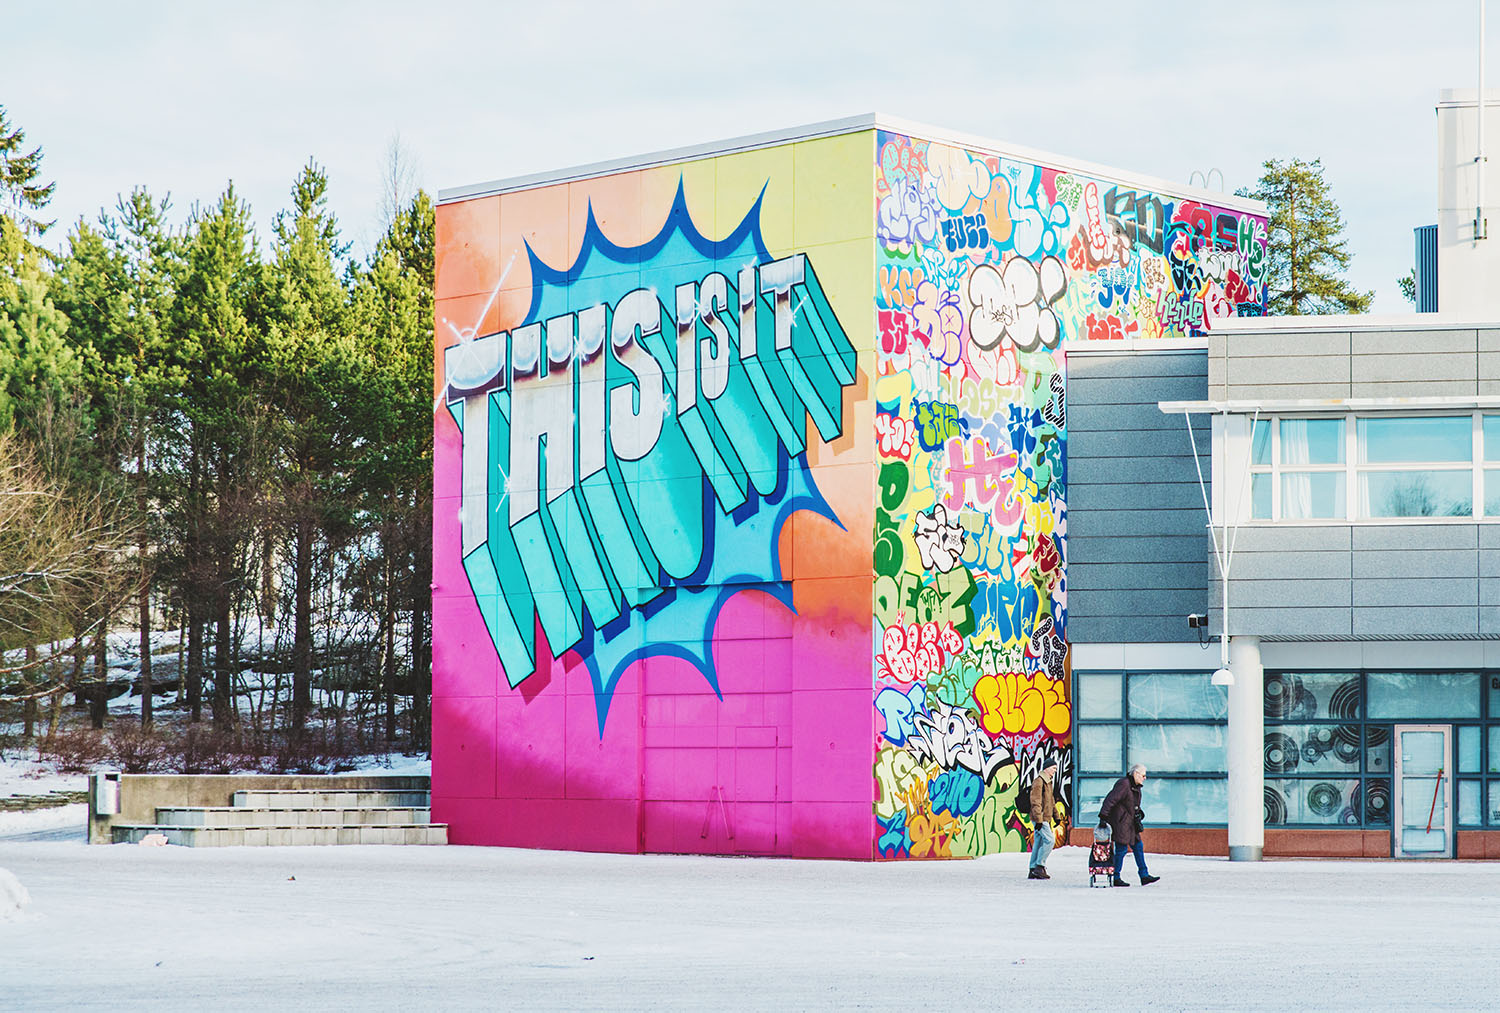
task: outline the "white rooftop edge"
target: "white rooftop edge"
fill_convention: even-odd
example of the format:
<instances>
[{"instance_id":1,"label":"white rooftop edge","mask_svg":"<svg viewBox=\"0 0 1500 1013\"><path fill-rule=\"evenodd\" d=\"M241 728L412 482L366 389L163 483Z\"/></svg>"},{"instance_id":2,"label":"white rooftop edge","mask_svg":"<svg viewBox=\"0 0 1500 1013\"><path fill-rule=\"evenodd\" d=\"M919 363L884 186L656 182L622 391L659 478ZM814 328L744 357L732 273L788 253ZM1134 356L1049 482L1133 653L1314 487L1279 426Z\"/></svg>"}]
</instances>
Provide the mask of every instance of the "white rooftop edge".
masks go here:
<instances>
[{"instance_id":1,"label":"white rooftop edge","mask_svg":"<svg viewBox=\"0 0 1500 1013\"><path fill-rule=\"evenodd\" d=\"M583 165L440 190L438 204L445 204L515 191L690 161L700 158L776 146L797 141L881 129L1015 159L1040 166L1084 174L1146 191L1193 199L1206 204L1266 216L1267 207L1259 201L1015 145L875 113L861 115Z\"/></svg>"},{"instance_id":2,"label":"white rooftop edge","mask_svg":"<svg viewBox=\"0 0 1500 1013\"><path fill-rule=\"evenodd\" d=\"M1485 409L1500 407L1500 395L1465 395L1458 396L1302 399L1235 399L1216 401L1160 401L1157 408L1164 414L1205 414L1223 412L1242 414L1257 412L1272 414L1286 412L1348 412Z\"/></svg>"},{"instance_id":3,"label":"white rooftop edge","mask_svg":"<svg viewBox=\"0 0 1500 1013\"><path fill-rule=\"evenodd\" d=\"M1230 317L1213 321L1213 332L1304 331L1418 330L1474 329L1500 329L1500 320L1431 313L1413 313L1390 314L1344 314L1248 317Z\"/></svg>"}]
</instances>

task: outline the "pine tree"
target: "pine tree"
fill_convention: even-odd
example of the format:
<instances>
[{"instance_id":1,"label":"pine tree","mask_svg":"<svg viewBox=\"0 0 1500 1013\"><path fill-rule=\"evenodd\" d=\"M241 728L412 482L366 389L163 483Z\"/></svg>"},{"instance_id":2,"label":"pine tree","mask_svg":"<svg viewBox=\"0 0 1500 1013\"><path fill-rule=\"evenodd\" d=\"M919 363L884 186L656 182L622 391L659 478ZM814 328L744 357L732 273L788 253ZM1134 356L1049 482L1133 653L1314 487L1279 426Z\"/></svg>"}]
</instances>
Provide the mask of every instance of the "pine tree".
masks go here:
<instances>
[{"instance_id":1,"label":"pine tree","mask_svg":"<svg viewBox=\"0 0 1500 1013\"><path fill-rule=\"evenodd\" d=\"M1320 159L1309 162L1294 158L1286 162L1270 158L1263 165L1263 174L1254 188L1241 188L1237 193L1266 203L1270 209L1267 249L1270 267L1268 313L1285 315L1365 312L1375 293L1358 291L1342 277L1352 260L1343 233L1345 224L1324 175Z\"/></svg>"},{"instance_id":2,"label":"pine tree","mask_svg":"<svg viewBox=\"0 0 1500 1013\"><path fill-rule=\"evenodd\" d=\"M1415 267L1405 275L1398 279L1398 284L1403 298L1412 306L1416 306L1417 300Z\"/></svg>"},{"instance_id":3,"label":"pine tree","mask_svg":"<svg viewBox=\"0 0 1500 1013\"><path fill-rule=\"evenodd\" d=\"M49 203L55 189L55 182L41 183L39 179L42 150L40 145L29 152L24 151L25 134L21 128L11 126L7 119L4 106L0 106L0 215L12 216L25 233L43 234L53 223L37 219L34 215Z\"/></svg>"},{"instance_id":4,"label":"pine tree","mask_svg":"<svg viewBox=\"0 0 1500 1013\"><path fill-rule=\"evenodd\" d=\"M153 522L160 499L153 464L164 443L161 434L165 406L171 403L186 374L170 330L177 282L181 269L181 241L165 220L171 203L139 188L118 200L115 216L101 213L99 231L80 221L69 239L69 248L57 271L58 302L71 318L73 342L87 349L89 388L99 424L95 449L104 467L132 489L138 533L136 595L140 633L143 726L152 724L151 607L152 554Z\"/></svg>"},{"instance_id":5,"label":"pine tree","mask_svg":"<svg viewBox=\"0 0 1500 1013\"><path fill-rule=\"evenodd\" d=\"M379 587L382 671L387 739L395 738L395 692L399 680L408 682L413 702L413 736L419 739L425 726L425 694L430 671L427 634L430 623L432 402L429 397L433 356L433 205L425 192L419 191L407 205L393 215L366 268L357 274L355 310L368 379L362 387L359 414L364 421L363 449L355 461L357 480L377 526L381 555L371 575ZM409 679L397 680L394 643L399 613L409 614Z\"/></svg>"},{"instance_id":6,"label":"pine tree","mask_svg":"<svg viewBox=\"0 0 1500 1013\"><path fill-rule=\"evenodd\" d=\"M293 727L302 728L310 711L313 652L312 599L317 551L346 536L352 509L347 487L349 453L358 445L359 413L350 409L359 401L362 362L349 326L348 295L337 270L348 246L339 242L337 221L327 207L327 177L319 167L309 161L293 184L291 209L279 215L275 223L275 255L269 271L272 281L270 324L267 335L268 393L274 411L276 452L278 457L277 504L290 536L293 571Z\"/></svg>"},{"instance_id":7,"label":"pine tree","mask_svg":"<svg viewBox=\"0 0 1500 1013\"><path fill-rule=\"evenodd\" d=\"M189 364L178 403L170 412L179 429L181 444L157 467L166 468L181 490L171 517L179 558L171 561L180 576L188 621L187 696L193 720L200 718L205 626L215 627L213 702L215 724L225 727L235 720L233 684L235 643L230 613L234 597L250 586L246 548L255 537L257 515L267 476L265 429L265 272L259 258L250 210L231 185L211 208L195 211L189 226L172 324L179 355Z\"/></svg>"}]
</instances>

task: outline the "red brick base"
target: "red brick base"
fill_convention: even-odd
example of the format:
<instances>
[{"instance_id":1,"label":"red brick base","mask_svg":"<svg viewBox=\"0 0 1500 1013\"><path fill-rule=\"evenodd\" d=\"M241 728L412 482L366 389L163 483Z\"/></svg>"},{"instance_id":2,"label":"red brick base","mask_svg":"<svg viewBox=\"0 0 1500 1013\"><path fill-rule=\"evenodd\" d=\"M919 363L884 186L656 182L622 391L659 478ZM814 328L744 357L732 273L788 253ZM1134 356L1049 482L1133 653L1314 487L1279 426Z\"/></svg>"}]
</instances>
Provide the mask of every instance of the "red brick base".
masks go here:
<instances>
[{"instance_id":1,"label":"red brick base","mask_svg":"<svg viewBox=\"0 0 1500 1013\"><path fill-rule=\"evenodd\" d=\"M1333 829L1288 829L1266 828L1264 855L1269 858L1290 857L1326 858L1391 858L1391 834L1384 830ZM1143 835L1148 852L1188 855L1227 856L1227 830L1222 828L1148 828ZM1456 834L1457 857L1464 859L1500 859L1500 831L1463 830ZM1075 828L1068 839L1071 845L1088 846L1092 841L1092 828Z\"/></svg>"}]
</instances>

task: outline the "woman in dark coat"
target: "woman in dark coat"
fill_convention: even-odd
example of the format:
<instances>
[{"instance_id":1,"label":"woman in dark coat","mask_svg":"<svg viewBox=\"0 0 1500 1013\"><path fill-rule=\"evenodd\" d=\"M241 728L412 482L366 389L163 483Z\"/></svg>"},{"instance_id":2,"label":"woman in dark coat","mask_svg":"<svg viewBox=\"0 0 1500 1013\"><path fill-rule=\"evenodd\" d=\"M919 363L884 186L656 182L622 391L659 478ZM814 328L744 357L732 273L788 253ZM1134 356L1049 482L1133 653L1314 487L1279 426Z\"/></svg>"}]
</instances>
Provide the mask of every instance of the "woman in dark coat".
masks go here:
<instances>
[{"instance_id":1,"label":"woman in dark coat","mask_svg":"<svg viewBox=\"0 0 1500 1013\"><path fill-rule=\"evenodd\" d=\"M1146 864L1140 835L1143 815L1140 807L1141 789L1146 777L1146 767L1142 764L1135 764L1115 785L1105 799L1100 810L1100 823L1110 825L1114 851L1114 873L1112 885L1122 887L1130 885L1121 878L1126 851L1134 853L1141 884L1148 885L1158 881L1160 877L1150 875Z\"/></svg>"}]
</instances>

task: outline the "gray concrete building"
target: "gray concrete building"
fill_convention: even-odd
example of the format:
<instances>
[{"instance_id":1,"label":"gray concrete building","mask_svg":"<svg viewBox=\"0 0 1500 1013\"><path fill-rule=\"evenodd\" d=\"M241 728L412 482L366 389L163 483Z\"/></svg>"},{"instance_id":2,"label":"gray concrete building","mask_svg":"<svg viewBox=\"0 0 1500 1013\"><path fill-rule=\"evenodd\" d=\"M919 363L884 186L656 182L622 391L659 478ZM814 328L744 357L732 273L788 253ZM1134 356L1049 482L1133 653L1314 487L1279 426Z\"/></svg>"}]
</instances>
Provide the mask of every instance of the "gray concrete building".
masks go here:
<instances>
[{"instance_id":1,"label":"gray concrete building","mask_svg":"<svg viewBox=\"0 0 1500 1013\"><path fill-rule=\"evenodd\" d=\"M1197 345L1069 354L1069 633L1073 646L1077 812L1090 813L1124 765L1142 761L1152 770L1143 800L1152 848L1190 853L1500 858L1500 323L1408 314L1401 317L1245 318L1221 322ZM1228 654L1233 685L1217 686L1210 676Z\"/></svg>"}]
</instances>

